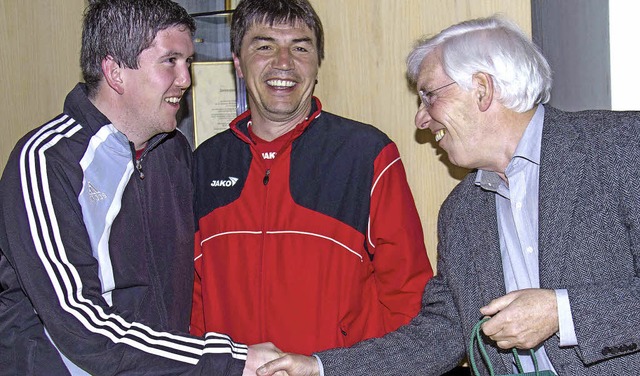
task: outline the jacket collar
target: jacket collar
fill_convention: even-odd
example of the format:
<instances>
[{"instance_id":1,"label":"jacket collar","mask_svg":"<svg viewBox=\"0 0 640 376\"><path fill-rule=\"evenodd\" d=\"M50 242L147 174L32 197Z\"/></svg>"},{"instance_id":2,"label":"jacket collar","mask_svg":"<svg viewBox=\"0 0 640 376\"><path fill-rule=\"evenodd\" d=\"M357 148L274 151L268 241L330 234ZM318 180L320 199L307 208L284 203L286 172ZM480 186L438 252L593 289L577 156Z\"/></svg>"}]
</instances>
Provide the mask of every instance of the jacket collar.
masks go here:
<instances>
[{"instance_id":1,"label":"jacket collar","mask_svg":"<svg viewBox=\"0 0 640 376\"><path fill-rule=\"evenodd\" d=\"M580 134L571 121L568 114L547 106L545 116L542 140L541 159L539 182L539 241L540 287L545 288L562 285L562 272L565 267L563 254L568 247L569 237L571 233L573 210L577 204L577 192L582 180L582 167L586 154L584 148L586 143L578 141Z\"/></svg>"},{"instance_id":2,"label":"jacket collar","mask_svg":"<svg viewBox=\"0 0 640 376\"><path fill-rule=\"evenodd\" d=\"M248 127L251 122L251 110L247 110L233 120L230 124L230 128L233 133L237 135L240 139L249 144L254 144L249 135ZM300 123L296 127L293 131L297 133L291 139L295 139L307 129L313 123L315 119L319 117L322 111L322 106L320 101L315 95L312 99L311 108L308 116Z\"/></svg>"},{"instance_id":3,"label":"jacket collar","mask_svg":"<svg viewBox=\"0 0 640 376\"><path fill-rule=\"evenodd\" d=\"M78 83L66 97L64 104L63 111L81 125L90 129L92 133L96 133L101 128L105 126L113 126L110 120L101 112L95 107L88 97L88 90L85 83ZM168 136L168 133L161 133L152 137L148 142L145 154L163 141L162 140ZM132 148L128 139L123 133L118 131L116 137L127 149Z\"/></svg>"}]
</instances>

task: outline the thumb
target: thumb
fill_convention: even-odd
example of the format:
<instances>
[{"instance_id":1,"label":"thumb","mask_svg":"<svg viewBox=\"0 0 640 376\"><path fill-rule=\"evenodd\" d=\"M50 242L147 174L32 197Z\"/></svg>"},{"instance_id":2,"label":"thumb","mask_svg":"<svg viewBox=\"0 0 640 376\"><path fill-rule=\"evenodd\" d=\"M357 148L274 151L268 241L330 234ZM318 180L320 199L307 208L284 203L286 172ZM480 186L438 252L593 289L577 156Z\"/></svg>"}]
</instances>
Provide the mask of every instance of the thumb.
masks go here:
<instances>
[{"instance_id":1,"label":"thumb","mask_svg":"<svg viewBox=\"0 0 640 376\"><path fill-rule=\"evenodd\" d=\"M273 360L263 365L256 370L256 374L259 376L271 376L278 371L284 368L286 364L280 364L284 362L283 358L279 358L274 360Z\"/></svg>"},{"instance_id":2,"label":"thumb","mask_svg":"<svg viewBox=\"0 0 640 376\"><path fill-rule=\"evenodd\" d=\"M479 312L486 316L492 316L496 314L508 306L516 297L512 294L507 294L507 295L497 298L493 300L488 304L481 308Z\"/></svg>"}]
</instances>

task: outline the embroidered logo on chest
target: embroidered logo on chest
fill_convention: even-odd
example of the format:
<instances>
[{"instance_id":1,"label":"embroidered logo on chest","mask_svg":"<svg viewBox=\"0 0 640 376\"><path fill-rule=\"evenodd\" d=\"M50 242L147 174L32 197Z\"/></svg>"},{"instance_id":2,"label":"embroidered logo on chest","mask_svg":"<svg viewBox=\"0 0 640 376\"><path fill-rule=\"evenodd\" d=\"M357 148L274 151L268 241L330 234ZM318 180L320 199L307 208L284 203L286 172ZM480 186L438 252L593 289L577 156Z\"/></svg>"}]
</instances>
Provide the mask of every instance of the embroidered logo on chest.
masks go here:
<instances>
[{"instance_id":1,"label":"embroidered logo on chest","mask_svg":"<svg viewBox=\"0 0 640 376\"><path fill-rule=\"evenodd\" d=\"M107 198L106 194L100 191L96 188L89 182L87 184L88 190L88 194L91 201L97 202L103 200Z\"/></svg>"},{"instance_id":2,"label":"embroidered logo on chest","mask_svg":"<svg viewBox=\"0 0 640 376\"><path fill-rule=\"evenodd\" d=\"M210 184L210 186L215 187L231 187L235 185L239 179L235 177L229 177L228 179L224 180L212 180Z\"/></svg>"},{"instance_id":3,"label":"embroidered logo on chest","mask_svg":"<svg viewBox=\"0 0 640 376\"><path fill-rule=\"evenodd\" d=\"M263 159L268 160L272 160L276 158L277 152L263 152L262 155Z\"/></svg>"}]
</instances>

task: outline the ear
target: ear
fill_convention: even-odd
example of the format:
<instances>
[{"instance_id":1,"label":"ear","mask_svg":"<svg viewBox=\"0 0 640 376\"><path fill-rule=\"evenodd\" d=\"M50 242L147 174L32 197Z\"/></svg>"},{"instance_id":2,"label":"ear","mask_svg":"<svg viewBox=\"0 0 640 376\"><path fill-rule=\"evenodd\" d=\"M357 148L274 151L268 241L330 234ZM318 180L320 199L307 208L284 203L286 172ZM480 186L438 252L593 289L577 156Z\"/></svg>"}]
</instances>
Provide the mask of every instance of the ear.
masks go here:
<instances>
[{"instance_id":1,"label":"ear","mask_svg":"<svg viewBox=\"0 0 640 376\"><path fill-rule=\"evenodd\" d=\"M234 52L233 54L232 52L232 56L236 73L237 77L242 78L244 78L244 76L242 72L242 68L241 68L239 59Z\"/></svg>"},{"instance_id":2,"label":"ear","mask_svg":"<svg viewBox=\"0 0 640 376\"><path fill-rule=\"evenodd\" d=\"M492 76L486 73L482 72L477 72L472 77L472 81L474 89L474 95L476 95L476 102L480 111L484 112L491 106L493 99L494 89Z\"/></svg>"},{"instance_id":3,"label":"ear","mask_svg":"<svg viewBox=\"0 0 640 376\"><path fill-rule=\"evenodd\" d=\"M110 87L119 94L124 94L124 89L122 73L122 69L119 65L111 56L106 56L102 61L101 68L106 81L109 86Z\"/></svg>"}]
</instances>

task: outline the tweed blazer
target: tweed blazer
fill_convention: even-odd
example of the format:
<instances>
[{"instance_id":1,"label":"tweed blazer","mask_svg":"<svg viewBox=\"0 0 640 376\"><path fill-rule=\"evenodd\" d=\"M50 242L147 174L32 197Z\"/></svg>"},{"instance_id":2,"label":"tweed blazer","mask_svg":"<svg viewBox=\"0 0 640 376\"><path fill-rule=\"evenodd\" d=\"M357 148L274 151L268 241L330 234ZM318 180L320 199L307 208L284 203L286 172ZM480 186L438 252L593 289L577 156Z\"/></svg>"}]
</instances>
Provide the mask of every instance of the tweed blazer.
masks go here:
<instances>
[{"instance_id":1,"label":"tweed blazer","mask_svg":"<svg viewBox=\"0 0 640 376\"><path fill-rule=\"evenodd\" d=\"M567 289L578 342L578 346L560 347L557 334L544 341L545 349L559 375L609 375L640 374L640 112L589 111L569 113L546 106L543 128L539 185L539 266L541 288ZM496 217L495 193L485 191L474 184L476 172L472 171L453 190L441 207L438 220L438 274L426 285L421 311L410 323L383 337L364 341L350 348L329 350L319 353L326 375L440 375L458 364L466 354L471 328L482 316L478 309L505 293ZM488 351L497 374L512 373L512 353L488 345ZM488 374L487 368L481 367L481 372Z\"/></svg>"}]
</instances>

